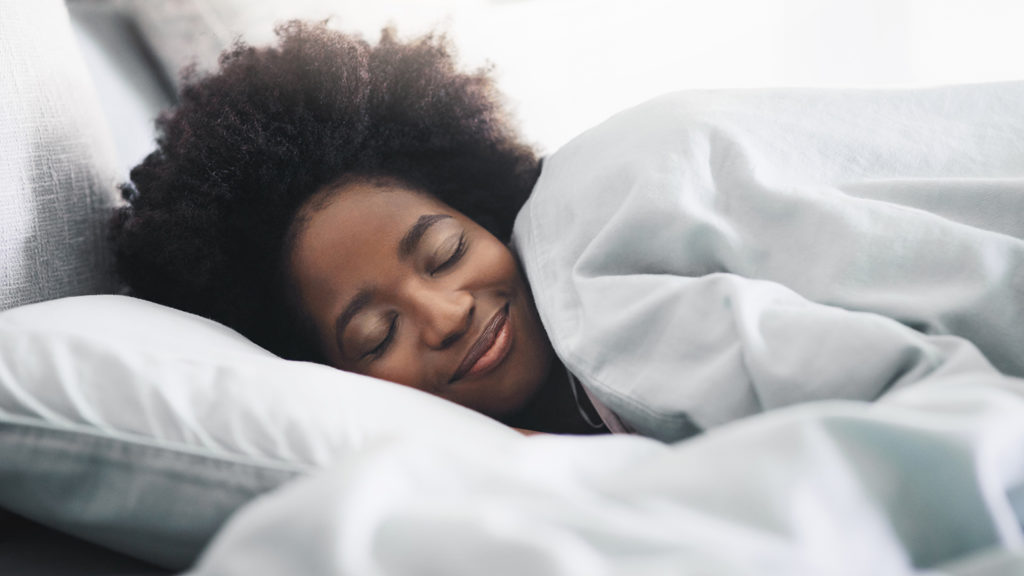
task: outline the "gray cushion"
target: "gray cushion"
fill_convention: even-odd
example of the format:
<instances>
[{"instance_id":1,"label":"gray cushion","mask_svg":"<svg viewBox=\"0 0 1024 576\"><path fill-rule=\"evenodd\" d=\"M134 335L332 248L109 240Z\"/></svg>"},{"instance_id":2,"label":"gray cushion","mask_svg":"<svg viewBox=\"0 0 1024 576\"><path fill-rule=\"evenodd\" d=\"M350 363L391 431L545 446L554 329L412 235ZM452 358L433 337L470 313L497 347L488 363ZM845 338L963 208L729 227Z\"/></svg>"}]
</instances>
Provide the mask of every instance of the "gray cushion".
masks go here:
<instances>
[{"instance_id":1,"label":"gray cushion","mask_svg":"<svg viewBox=\"0 0 1024 576\"><path fill-rule=\"evenodd\" d=\"M367 39L375 41L386 24L395 24L404 35L413 32L426 32L450 18L456 5L464 10L471 5L461 0L420 3L408 0L268 0L258 2L247 0L103 0L99 3L116 6L133 22L166 76L175 87L180 87L180 72L184 66L194 64L199 71L212 71L216 69L218 56L238 38L257 46L275 43L275 25L294 19L330 22L331 26L345 31L363 33Z\"/></svg>"},{"instance_id":2,"label":"gray cushion","mask_svg":"<svg viewBox=\"0 0 1024 576\"><path fill-rule=\"evenodd\" d=\"M80 58L64 4L59 0L0 0L0 289L0 309L71 295L110 292L115 289L111 261L105 240L105 228L117 198L114 154L85 66Z\"/></svg>"},{"instance_id":3,"label":"gray cushion","mask_svg":"<svg viewBox=\"0 0 1024 576\"><path fill-rule=\"evenodd\" d=\"M207 71L215 69L221 51L229 47L234 39L234 32L224 27L211 6L207 5L208 0L112 0L108 4L116 5L127 18L134 23L142 40L146 43L165 77L175 89L180 88L180 74L183 68L193 64L200 70ZM248 2L249 6L257 9L262 3Z\"/></svg>"}]
</instances>

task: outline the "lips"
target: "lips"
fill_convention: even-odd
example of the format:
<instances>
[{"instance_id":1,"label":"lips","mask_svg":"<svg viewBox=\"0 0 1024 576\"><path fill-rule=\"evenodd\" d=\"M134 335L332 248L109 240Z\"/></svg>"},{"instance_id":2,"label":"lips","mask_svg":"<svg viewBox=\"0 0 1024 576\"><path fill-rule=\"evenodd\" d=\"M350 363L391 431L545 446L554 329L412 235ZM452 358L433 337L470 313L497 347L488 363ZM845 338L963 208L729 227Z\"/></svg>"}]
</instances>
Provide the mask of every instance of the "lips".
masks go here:
<instances>
[{"instance_id":1,"label":"lips","mask_svg":"<svg viewBox=\"0 0 1024 576\"><path fill-rule=\"evenodd\" d=\"M487 372L500 364L508 352L511 342L511 328L509 320L509 304L504 305L490 319L484 327L481 334L469 349L452 378L450 382L454 382L467 376L475 375Z\"/></svg>"}]
</instances>

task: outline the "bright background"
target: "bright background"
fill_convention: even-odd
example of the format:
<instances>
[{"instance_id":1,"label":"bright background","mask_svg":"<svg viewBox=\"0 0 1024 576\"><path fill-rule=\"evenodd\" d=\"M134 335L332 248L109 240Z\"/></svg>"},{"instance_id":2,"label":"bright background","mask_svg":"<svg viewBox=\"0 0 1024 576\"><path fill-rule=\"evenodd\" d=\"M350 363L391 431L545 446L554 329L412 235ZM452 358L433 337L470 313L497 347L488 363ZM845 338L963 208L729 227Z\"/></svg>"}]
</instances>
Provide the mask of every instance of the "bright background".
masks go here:
<instances>
[{"instance_id":1,"label":"bright background","mask_svg":"<svg viewBox=\"0 0 1024 576\"><path fill-rule=\"evenodd\" d=\"M908 86L1024 79L1024 0L532 0L475 3L436 1L439 10L449 13L446 19L431 14L419 0L420 11L392 14L398 24L422 25L432 19L447 26L465 58L474 63L492 59L500 81L521 120L525 134L547 152L611 114L665 91L692 88L743 88L765 86ZM358 26L371 29L388 17L386 8L366 9Z\"/></svg>"},{"instance_id":2,"label":"bright background","mask_svg":"<svg viewBox=\"0 0 1024 576\"><path fill-rule=\"evenodd\" d=\"M777 86L882 87L1013 80L1024 80L1024 0L193 0L206 14L221 42L226 44L239 34L255 45L273 41L273 23L288 18L330 18L331 27L360 32L375 40L382 26L393 23L404 38L436 28L448 32L467 67L491 63L527 138L544 153L552 152L569 139L617 111L670 90ZM101 82L104 104L112 118L150 118L166 103L152 97L143 98L149 109L119 96L115 89L125 73ZM113 121L127 168L153 147L148 123ZM101 42L109 42L110 32L96 29L82 33L87 55ZM104 76L102 57L92 57L98 76ZM143 89L124 85L122 92Z\"/></svg>"},{"instance_id":3,"label":"bright background","mask_svg":"<svg viewBox=\"0 0 1024 576\"><path fill-rule=\"evenodd\" d=\"M448 29L466 62L493 61L501 85L511 99L528 137L548 152L610 114L669 90L700 88L743 88L773 86L890 87L1024 79L1024 0L512 0L481 2L442 0L370 3L352 14L353 25L369 31L391 19L403 28L424 30L434 23ZM395 8L401 4L417 7L406 12Z\"/></svg>"}]
</instances>

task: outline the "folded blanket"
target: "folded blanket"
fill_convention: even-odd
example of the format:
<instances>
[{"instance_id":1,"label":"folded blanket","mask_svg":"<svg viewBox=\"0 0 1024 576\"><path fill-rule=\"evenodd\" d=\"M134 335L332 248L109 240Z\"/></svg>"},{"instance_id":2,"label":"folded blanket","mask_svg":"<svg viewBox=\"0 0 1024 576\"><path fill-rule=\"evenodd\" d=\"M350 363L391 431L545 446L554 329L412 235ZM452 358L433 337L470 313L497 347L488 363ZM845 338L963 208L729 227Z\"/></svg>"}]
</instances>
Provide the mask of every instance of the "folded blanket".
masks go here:
<instances>
[{"instance_id":1,"label":"folded blanket","mask_svg":"<svg viewBox=\"0 0 1024 576\"><path fill-rule=\"evenodd\" d=\"M812 91L691 92L668 95L618 115L577 138L545 160L539 183L517 219L514 240L556 353L589 391L639 433L669 441L761 411L813 399L837 398L871 400L892 389L951 373L1024 372L1024 82L902 91Z\"/></svg>"}]
</instances>

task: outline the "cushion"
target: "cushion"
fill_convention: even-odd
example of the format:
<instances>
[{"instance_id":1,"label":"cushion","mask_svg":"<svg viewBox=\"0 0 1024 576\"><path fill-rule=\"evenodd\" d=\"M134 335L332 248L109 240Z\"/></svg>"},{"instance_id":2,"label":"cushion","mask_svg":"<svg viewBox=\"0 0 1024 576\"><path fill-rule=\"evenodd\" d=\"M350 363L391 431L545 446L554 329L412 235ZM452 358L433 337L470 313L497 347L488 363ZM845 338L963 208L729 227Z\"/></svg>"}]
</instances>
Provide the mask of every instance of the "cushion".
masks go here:
<instances>
[{"instance_id":1,"label":"cushion","mask_svg":"<svg viewBox=\"0 0 1024 576\"><path fill-rule=\"evenodd\" d=\"M186 568L229 514L248 500L308 470L339 461L369 445L411 435L430 441L487 443L518 435L502 424L457 405L413 389L311 363L283 361L229 329L210 320L126 296L100 295L67 298L15 308L0 315L0 507L98 544L171 569Z\"/></svg>"},{"instance_id":2,"label":"cushion","mask_svg":"<svg viewBox=\"0 0 1024 576\"><path fill-rule=\"evenodd\" d=\"M0 0L0 288L0 310L22 304L71 295L108 292L115 288L110 260L105 244L105 227L116 199L114 153L85 67L78 51L64 4L59 0L39 0L31 2Z\"/></svg>"},{"instance_id":3,"label":"cushion","mask_svg":"<svg viewBox=\"0 0 1024 576\"><path fill-rule=\"evenodd\" d=\"M215 69L220 51L230 47L236 38L243 38L250 44L259 46L275 42L274 27L280 23L294 19L320 21L327 20L331 26L350 32L359 32L372 41L376 40L384 26L395 25L404 36L424 33L438 26L449 28L457 10L464 13L486 4L480 0L374 0L274 0L255 3L248 0L103 0L102 3L112 4L134 23L166 76L175 87L180 87L180 72L183 67L194 64L201 72Z\"/></svg>"}]
</instances>

